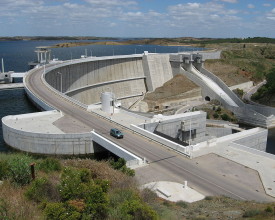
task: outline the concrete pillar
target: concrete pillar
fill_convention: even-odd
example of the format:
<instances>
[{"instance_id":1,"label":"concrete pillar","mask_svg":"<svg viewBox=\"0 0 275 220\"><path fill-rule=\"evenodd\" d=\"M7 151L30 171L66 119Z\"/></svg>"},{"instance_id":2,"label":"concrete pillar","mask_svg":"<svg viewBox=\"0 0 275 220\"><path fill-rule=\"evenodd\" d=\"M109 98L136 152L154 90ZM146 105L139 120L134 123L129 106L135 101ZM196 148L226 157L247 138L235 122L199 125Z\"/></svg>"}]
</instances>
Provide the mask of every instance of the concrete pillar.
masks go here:
<instances>
[{"instance_id":1,"label":"concrete pillar","mask_svg":"<svg viewBox=\"0 0 275 220\"><path fill-rule=\"evenodd\" d=\"M188 188L187 181L184 181L184 188L187 189Z\"/></svg>"}]
</instances>

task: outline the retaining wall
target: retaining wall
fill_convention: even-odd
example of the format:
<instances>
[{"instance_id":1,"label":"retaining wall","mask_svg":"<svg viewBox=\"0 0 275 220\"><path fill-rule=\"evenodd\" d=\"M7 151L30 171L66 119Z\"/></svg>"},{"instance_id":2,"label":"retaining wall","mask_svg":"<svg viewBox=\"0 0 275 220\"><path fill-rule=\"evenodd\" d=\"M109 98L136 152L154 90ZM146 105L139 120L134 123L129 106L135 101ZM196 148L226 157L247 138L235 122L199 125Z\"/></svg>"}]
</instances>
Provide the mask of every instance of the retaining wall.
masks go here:
<instances>
[{"instance_id":1,"label":"retaining wall","mask_svg":"<svg viewBox=\"0 0 275 220\"><path fill-rule=\"evenodd\" d=\"M230 144L242 145L248 147L252 149L260 150L264 152L266 151L267 133L268 132L266 129L258 128L255 128L251 129L240 132L225 136L217 138L214 138L210 140L202 142L193 146L193 151L197 151L202 148L207 147L215 146L218 144Z\"/></svg>"},{"instance_id":2,"label":"retaining wall","mask_svg":"<svg viewBox=\"0 0 275 220\"><path fill-rule=\"evenodd\" d=\"M90 133L73 134L48 134L42 133L28 132L17 129L11 127L6 124L6 120L11 120L13 116L7 116L2 119L2 125L4 141L10 146L14 148L22 151L40 154L68 155L72 155L87 154L94 153L92 142L91 135ZM16 116L19 118L20 120L20 116Z\"/></svg>"}]
</instances>

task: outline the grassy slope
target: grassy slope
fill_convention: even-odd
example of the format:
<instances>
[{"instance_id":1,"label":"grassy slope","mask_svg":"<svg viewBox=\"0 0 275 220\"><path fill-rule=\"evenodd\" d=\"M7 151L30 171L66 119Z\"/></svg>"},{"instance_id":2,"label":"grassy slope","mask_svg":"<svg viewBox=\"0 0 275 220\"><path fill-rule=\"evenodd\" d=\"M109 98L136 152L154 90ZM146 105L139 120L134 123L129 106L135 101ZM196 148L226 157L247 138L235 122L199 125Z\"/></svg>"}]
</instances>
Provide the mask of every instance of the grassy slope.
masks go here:
<instances>
[{"instance_id":1,"label":"grassy slope","mask_svg":"<svg viewBox=\"0 0 275 220\"><path fill-rule=\"evenodd\" d=\"M76 159L64 160L60 160L63 167L72 166L77 168L81 168L85 167L91 171L94 179L108 179L111 183L109 193L110 198L117 198L117 192L126 193L127 189L138 193L140 198L157 212L160 219L240 219L245 215L252 217L255 219L272 219L272 209L275 205L275 203L266 204L262 203L235 200L225 197L206 197L206 199L190 204L183 202L172 203L156 197L156 194L148 190L140 191L138 189L137 181L132 177L127 176L119 171L112 169L107 162L99 162L87 159ZM43 205L27 199L24 194L28 187L28 186L19 187L12 184L7 180L4 180L4 182L0 187L0 219L44 219L42 210ZM61 171L48 172L38 171L36 172L37 178L47 177L52 184L53 187L59 184L61 176ZM0 154L0 161L7 160L17 155L10 155ZM38 159L32 158L38 164L45 159ZM111 216L107 219L113 219Z\"/></svg>"}]
</instances>

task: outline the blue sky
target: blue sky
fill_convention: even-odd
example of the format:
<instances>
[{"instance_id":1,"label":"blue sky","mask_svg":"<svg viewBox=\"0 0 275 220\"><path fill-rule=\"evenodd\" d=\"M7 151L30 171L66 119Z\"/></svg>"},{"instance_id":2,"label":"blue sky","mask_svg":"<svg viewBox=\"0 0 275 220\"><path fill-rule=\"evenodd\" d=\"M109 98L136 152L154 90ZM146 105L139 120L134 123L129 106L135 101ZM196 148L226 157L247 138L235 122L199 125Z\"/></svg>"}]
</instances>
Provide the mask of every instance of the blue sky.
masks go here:
<instances>
[{"instance_id":1,"label":"blue sky","mask_svg":"<svg viewBox=\"0 0 275 220\"><path fill-rule=\"evenodd\" d=\"M0 36L95 36L118 37L185 37L189 36L194 37L253 37L258 36L275 38L275 0L0 0Z\"/></svg>"}]
</instances>

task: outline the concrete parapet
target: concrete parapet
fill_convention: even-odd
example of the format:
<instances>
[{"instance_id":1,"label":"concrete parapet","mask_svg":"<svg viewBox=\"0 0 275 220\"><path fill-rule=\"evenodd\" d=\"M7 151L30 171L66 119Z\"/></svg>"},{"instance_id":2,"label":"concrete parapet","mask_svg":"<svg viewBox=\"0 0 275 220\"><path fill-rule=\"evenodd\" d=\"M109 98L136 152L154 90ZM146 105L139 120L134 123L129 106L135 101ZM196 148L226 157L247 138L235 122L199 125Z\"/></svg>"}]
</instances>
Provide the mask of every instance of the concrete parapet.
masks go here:
<instances>
[{"instance_id":1,"label":"concrete parapet","mask_svg":"<svg viewBox=\"0 0 275 220\"><path fill-rule=\"evenodd\" d=\"M28 84L26 82L26 76L27 78L29 73L30 75L33 71L37 71L35 69L30 71L25 75L24 74L23 81L24 87L27 95L34 104L36 106L40 109L48 111L50 110L54 110L54 108L44 101L38 97L28 88Z\"/></svg>"},{"instance_id":2,"label":"concrete parapet","mask_svg":"<svg viewBox=\"0 0 275 220\"><path fill-rule=\"evenodd\" d=\"M189 157L190 157L190 152L188 146L185 146L187 147L178 144L167 139L153 133L143 129L135 125L131 124L130 128L134 131L150 139L155 141L160 144L172 149L180 153Z\"/></svg>"},{"instance_id":3,"label":"concrete parapet","mask_svg":"<svg viewBox=\"0 0 275 220\"><path fill-rule=\"evenodd\" d=\"M132 153L122 148L116 144L102 136L94 131L92 131L91 134L93 141L104 147L104 148L118 156L125 159L127 162L127 166L132 167L139 165L142 165L144 161L143 160Z\"/></svg>"},{"instance_id":4,"label":"concrete parapet","mask_svg":"<svg viewBox=\"0 0 275 220\"><path fill-rule=\"evenodd\" d=\"M7 122L9 120L17 120L12 116L7 116L2 119L2 124L4 141L10 146L14 148L22 151L40 154L66 155L72 155L87 154L94 153L94 149L92 144L91 133L70 134L66 134L62 133L58 134L29 132L16 128L9 126ZM16 119L20 120L20 117L26 117L18 115ZM42 114L51 114L51 112L43 112ZM35 113L38 114L42 113Z\"/></svg>"}]
</instances>

